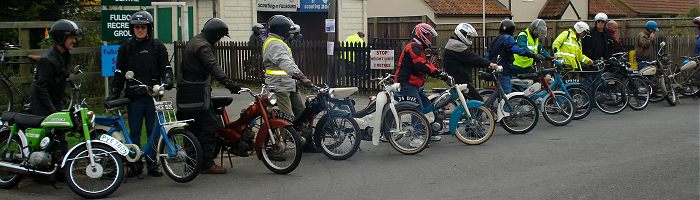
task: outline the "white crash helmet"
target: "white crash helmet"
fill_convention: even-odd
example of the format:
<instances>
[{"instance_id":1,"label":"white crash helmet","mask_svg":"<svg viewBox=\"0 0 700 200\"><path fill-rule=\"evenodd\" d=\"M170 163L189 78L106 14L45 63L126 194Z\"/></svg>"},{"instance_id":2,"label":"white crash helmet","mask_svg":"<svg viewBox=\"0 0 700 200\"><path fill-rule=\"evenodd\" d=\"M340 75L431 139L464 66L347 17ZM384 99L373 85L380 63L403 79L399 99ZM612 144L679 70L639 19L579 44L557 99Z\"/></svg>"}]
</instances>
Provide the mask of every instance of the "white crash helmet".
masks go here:
<instances>
[{"instance_id":1,"label":"white crash helmet","mask_svg":"<svg viewBox=\"0 0 700 200\"><path fill-rule=\"evenodd\" d=\"M589 32L590 28L588 24L584 22L580 21L574 25L574 30L575 28L576 33L580 34L584 32Z\"/></svg>"},{"instance_id":2,"label":"white crash helmet","mask_svg":"<svg viewBox=\"0 0 700 200\"><path fill-rule=\"evenodd\" d=\"M603 21L607 22L608 20L608 16L604 13L599 13L595 15L594 20L594 21L598 22L596 21Z\"/></svg>"},{"instance_id":3,"label":"white crash helmet","mask_svg":"<svg viewBox=\"0 0 700 200\"><path fill-rule=\"evenodd\" d=\"M476 37L478 36L476 29L471 25L468 23L461 23L455 28L454 33L464 44L468 45L468 46L472 44L472 41L467 38L467 36Z\"/></svg>"},{"instance_id":4,"label":"white crash helmet","mask_svg":"<svg viewBox=\"0 0 700 200\"><path fill-rule=\"evenodd\" d=\"M299 33L301 28L298 24L295 24L291 27L290 32L291 33Z\"/></svg>"}]
</instances>

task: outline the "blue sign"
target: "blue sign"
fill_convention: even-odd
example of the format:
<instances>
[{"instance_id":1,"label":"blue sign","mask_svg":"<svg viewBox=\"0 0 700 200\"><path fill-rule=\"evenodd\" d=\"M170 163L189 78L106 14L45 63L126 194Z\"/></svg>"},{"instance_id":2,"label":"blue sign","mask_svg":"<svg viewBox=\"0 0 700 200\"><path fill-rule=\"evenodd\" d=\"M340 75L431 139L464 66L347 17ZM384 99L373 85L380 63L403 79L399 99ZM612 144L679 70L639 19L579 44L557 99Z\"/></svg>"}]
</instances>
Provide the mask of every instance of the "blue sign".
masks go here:
<instances>
[{"instance_id":1,"label":"blue sign","mask_svg":"<svg viewBox=\"0 0 700 200\"><path fill-rule=\"evenodd\" d=\"M120 46L121 45L103 45L105 46L101 46L102 64L102 76L106 77L110 77L114 76L114 72L116 69L117 57L117 53Z\"/></svg>"},{"instance_id":2,"label":"blue sign","mask_svg":"<svg viewBox=\"0 0 700 200\"><path fill-rule=\"evenodd\" d=\"M329 4L330 4L332 0L301 0L300 3L300 7L297 12L328 12Z\"/></svg>"}]
</instances>

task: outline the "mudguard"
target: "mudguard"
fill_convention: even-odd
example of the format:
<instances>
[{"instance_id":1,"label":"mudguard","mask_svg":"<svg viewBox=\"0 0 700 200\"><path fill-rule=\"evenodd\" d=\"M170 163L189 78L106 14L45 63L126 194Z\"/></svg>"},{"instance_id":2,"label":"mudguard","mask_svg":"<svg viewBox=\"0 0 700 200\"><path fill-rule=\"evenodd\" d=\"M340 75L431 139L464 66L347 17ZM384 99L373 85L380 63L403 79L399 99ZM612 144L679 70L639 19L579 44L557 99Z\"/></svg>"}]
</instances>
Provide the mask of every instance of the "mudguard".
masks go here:
<instances>
[{"instance_id":1,"label":"mudguard","mask_svg":"<svg viewBox=\"0 0 700 200\"><path fill-rule=\"evenodd\" d=\"M450 116L450 120L449 124L450 128L450 134L454 136L455 130L456 132L457 125L462 115L465 111L465 110L462 104L458 104ZM468 100L467 103L468 108L477 108L483 105L485 103L477 100Z\"/></svg>"},{"instance_id":2,"label":"mudguard","mask_svg":"<svg viewBox=\"0 0 700 200\"><path fill-rule=\"evenodd\" d=\"M376 110L375 112L382 110L382 112L380 116L375 116L374 120L371 122L370 127L376 127L373 129L372 136L372 144L376 146L377 145L378 145L380 141L379 141L381 134L381 126L383 118L385 114L385 106L387 103L389 99L386 97L388 96L386 92L379 92L376 97Z\"/></svg>"},{"instance_id":3,"label":"mudguard","mask_svg":"<svg viewBox=\"0 0 700 200\"><path fill-rule=\"evenodd\" d=\"M98 140L92 140L89 142L94 143L101 143L111 147L112 148L119 154L126 157L129 152L129 149L122 143L118 140L108 135L104 134L100 135L100 139ZM63 168L68 158L72 153L74 151L78 148L87 144L86 142L82 142L74 146L65 154L61 164L61 168Z\"/></svg>"},{"instance_id":4,"label":"mudguard","mask_svg":"<svg viewBox=\"0 0 700 200\"><path fill-rule=\"evenodd\" d=\"M269 130L263 127L267 127L267 125L263 123L260 127L258 134L256 136L255 146L255 150L258 155L261 155L262 148L264 145L265 140L264 142L265 137L268 133ZM283 127L288 126L293 126L292 122L282 118L276 118L268 120L271 129Z\"/></svg>"}]
</instances>

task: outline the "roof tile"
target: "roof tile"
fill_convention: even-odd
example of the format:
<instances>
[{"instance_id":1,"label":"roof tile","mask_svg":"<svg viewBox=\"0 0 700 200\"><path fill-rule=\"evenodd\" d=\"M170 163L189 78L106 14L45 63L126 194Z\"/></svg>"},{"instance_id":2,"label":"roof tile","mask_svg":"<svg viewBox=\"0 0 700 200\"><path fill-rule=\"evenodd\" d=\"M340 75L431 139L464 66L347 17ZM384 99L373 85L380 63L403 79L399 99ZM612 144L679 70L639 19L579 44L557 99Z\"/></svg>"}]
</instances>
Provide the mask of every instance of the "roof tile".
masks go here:
<instances>
[{"instance_id":1,"label":"roof tile","mask_svg":"<svg viewBox=\"0 0 700 200\"><path fill-rule=\"evenodd\" d=\"M424 0L433 10L436 15L482 15L482 0ZM486 15L509 15L512 13L496 0L486 0Z\"/></svg>"}]
</instances>

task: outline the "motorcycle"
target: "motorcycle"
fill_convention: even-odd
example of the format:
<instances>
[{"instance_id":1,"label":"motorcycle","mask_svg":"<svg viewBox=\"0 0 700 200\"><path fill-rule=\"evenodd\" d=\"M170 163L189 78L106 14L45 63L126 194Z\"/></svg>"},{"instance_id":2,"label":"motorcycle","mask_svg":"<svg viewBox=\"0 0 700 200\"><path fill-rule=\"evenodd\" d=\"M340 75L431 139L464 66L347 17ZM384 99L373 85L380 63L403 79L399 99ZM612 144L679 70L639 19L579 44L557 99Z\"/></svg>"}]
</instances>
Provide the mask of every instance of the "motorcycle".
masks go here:
<instances>
[{"instance_id":1,"label":"motorcycle","mask_svg":"<svg viewBox=\"0 0 700 200\"><path fill-rule=\"evenodd\" d=\"M668 57L668 54L662 53L666 43L661 41L659 50L657 53L659 59L650 62L642 61L644 63L649 66L639 70L639 73L644 76L650 81L652 88L652 94L650 100L652 102L659 102L665 99L670 106L675 106L678 102L678 98L673 87L674 83L674 79L670 79L672 74L668 66L672 63Z\"/></svg>"},{"instance_id":2,"label":"motorcycle","mask_svg":"<svg viewBox=\"0 0 700 200\"><path fill-rule=\"evenodd\" d=\"M430 134L429 122L425 116L420 112L416 110L416 99L412 97L394 96L400 90L400 83L393 83L393 75L387 73L383 78L371 79L377 81L384 86L384 89L374 96L367 107L357 112L352 112L355 119L363 130L362 138L367 139L371 138L372 144L377 146L382 138L388 140L394 149L403 154L410 155L418 154L428 146ZM350 105L352 111L354 105Z\"/></svg>"},{"instance_id":3,"label":"motorcycle","mask_svg":"<svg viewBox=\"0 0 700 200\"><path fill-rule=\"evenodd\" d=\"M443 80L452 88L432 88L435 93L427 98L432 102L424 106L423 113L425 114L434 113L434 119L431 125L432 131L439 133L448 133L455 136L458 140L465 144L476 145L484 143L492 136L495 129L495 121L491 110L480 101L476 100L467 100L464 94L469 90L467 84L455 84L453 76L444 75ZM443 128L449 126L449 130Z\"/></svg>"},{"instance_id":4,"label":"motorcycle","mask_svg":"<svg viewBox=\"0 0 700 200\"><path fill-rule=\"evenodd\" d=\"M125 120L119 108L128 105L131 99L123 98L105 102L105 107L110 110L117 109L117 116L97 116L95 120L97 124L109 127L108 130L97 129L95 134L99 135L106 134L115 138L127 146L130 150L126 160L130 162L140 161L144 154L146 158L161 164L167 176L177 182L184 183L189 182L198 176L200 167L200 162L192 162L201 160L202 150L200 144L196 137L190 132L184 129L193 119L183 120L177 120L174 110L173 102L169 101L158 101L165 92L165 85L155 85L150 88L134 78L134 74L131 70L125 74L127 80L137 82L139 85L130 86L130 87L147 90L154 102L156 119L152 125L154 128L147 141L142 147L137 146L131 141ZM152 154L153 150L155 157L147 156Z\"/></svg>"},{"instance_id":5,"label":"motorcycle","mask_svg":"<svg viewBox=\"0 0 700 200\"><path fill-rule=\"evenodd\" d=\"M79 102L74 102L79 98L80 84L75 84L75 75L82 73L80 67L76 67L71 70L69 81L72 87L70 104L67 110L54 113L48 116L39 116L10 112L2 113L2 128L0 128L0 188L10 188L16 186L25 174L35 174L49 176L50 180L55 179L57 171L63 168L66 182L73 192L85 198L100 198L108 196L118 188L122 182L124 170L122 161L129 151L127 147L116 139L108 135L102 135L97 138L92 138L91 133L94 129L95 113L87 108L85 99ZM66 137L76 137L81 141L66 151L69 141Z\"/></svg>"},{"instance_id":6,"label":"motorcycle","mask_svg":"<svg viewBox=\"0 0 700 200\"><path fill-rule=\"evenodd\" d=\"M344 160L352 156L358 150L361 140L357 137L360 130L359 125L348 110L347 102L351 101L348 97L358 91L358 87L338 88L330 88L327 86L320 87L314 86L318 93L315 97L308 97L306 103L306 108L294 121L294 128L306 136L306 141L311 142L305 146L310 147L312 151L321 151L329 158L335 160ZM314 121L320 113L321 115L313 128Z\"/></svg>"},{"instance_id":7,"label":"motorcycle","mask_svg":"<svg viewBox=\"0 0 700 200\"><path fill-rule=\"evenodd\" d=\"M275 88L271 86L266 86L264 83L260 93L254 93L248 88L241 88L240 93L248 93L255 98L255 101L242 111L238 120L231 122L226 111L225 107L231 104L234 99L226 96L212 97L212 104L224 127L217 129L217 137L214 148L214 155L226 152L229 156L229 161L232 165L230 153L242 157L246 157L255 152L257 155L258 159L262 160L265 166L274 173L281 174L287 174L295 170L301 161L302 149L301 138L293 126L292 122L280 115L283 114L273 109L277 100L273 92L268 92Z\"/></svg>"}]
</instances>

